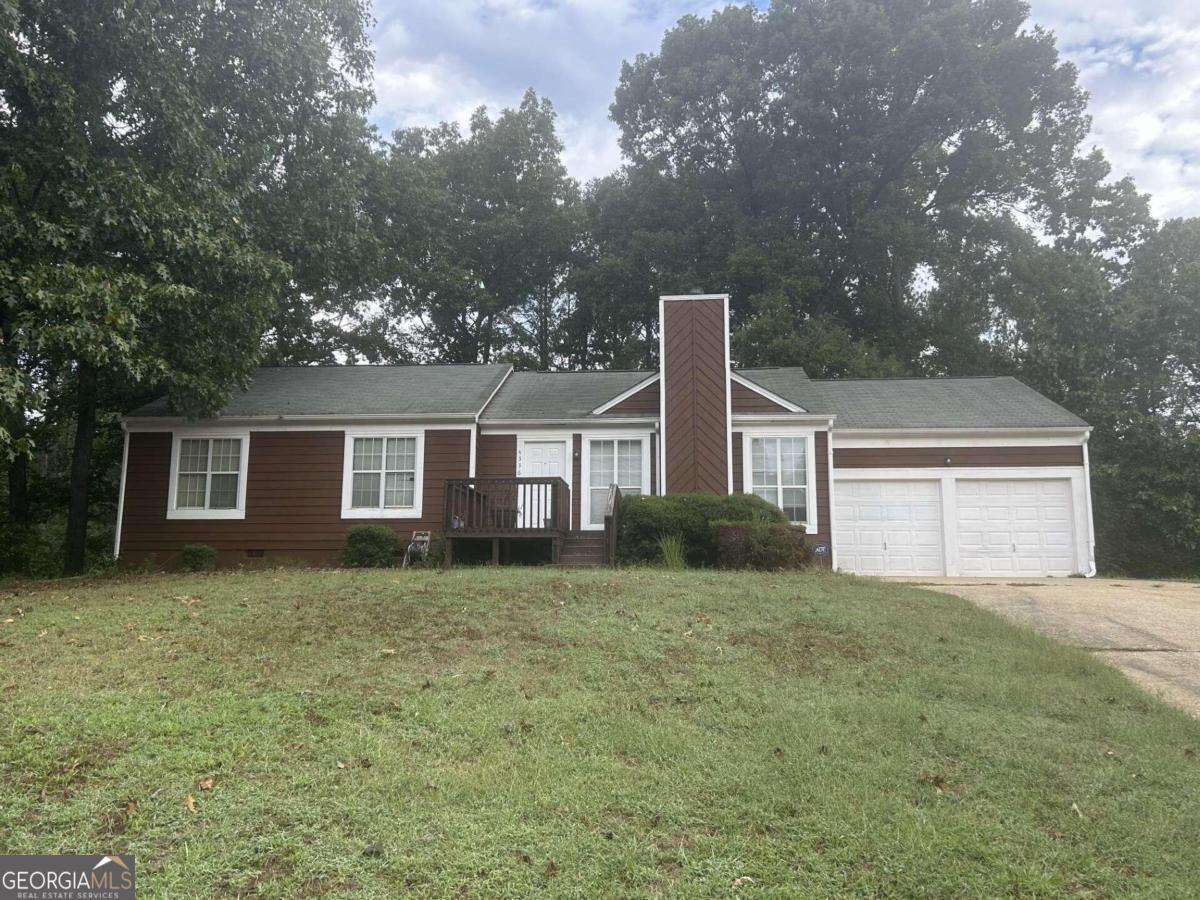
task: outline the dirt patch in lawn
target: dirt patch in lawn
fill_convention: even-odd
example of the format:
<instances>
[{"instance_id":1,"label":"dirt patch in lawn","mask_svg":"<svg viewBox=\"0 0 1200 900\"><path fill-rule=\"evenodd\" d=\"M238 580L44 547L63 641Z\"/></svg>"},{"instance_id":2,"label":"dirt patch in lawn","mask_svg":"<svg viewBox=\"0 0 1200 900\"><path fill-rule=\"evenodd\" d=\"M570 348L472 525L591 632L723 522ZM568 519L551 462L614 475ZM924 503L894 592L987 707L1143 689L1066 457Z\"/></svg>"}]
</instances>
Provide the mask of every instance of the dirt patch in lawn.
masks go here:
<instances>
[{"instance_id":1,"label":"dirt patch in lawn","mask_svg":"<svg viewBox=\"0 0 1200 900\"><path fill-rule=\"evenodd\" d=\"M796 622L785 627L782 631L748 630L734 633L730 638L730 645L754 650L781 671L791 674L811 674L817 672L831 659L845 659L864 662L870 655L864 646L851 639L808 622Z\"/></svg>"}]
</instances>

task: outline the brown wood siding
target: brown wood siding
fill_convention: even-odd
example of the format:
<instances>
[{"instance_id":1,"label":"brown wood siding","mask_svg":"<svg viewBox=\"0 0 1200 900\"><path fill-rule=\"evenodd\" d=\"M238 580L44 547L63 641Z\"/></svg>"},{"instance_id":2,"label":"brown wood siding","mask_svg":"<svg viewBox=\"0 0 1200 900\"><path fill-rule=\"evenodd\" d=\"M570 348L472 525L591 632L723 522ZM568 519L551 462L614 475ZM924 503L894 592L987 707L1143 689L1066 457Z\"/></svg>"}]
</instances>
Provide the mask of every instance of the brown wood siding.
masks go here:
<instances>
[{"instance_id":1,"label":"brown wood siding","mask_svg":"<svg viewBox=\"0 0 1200 900\"><path fill-rule=\"evenodd\" d=\"M934 467L1079 466L1083 465L1083 451L1081 446L1007 446L985 447L934 447L840 448L834 447L834 468L877 468Z\"/></svg>"},{"instance_id":2,"label":"brown wood siding","mask_svg":"<svg viewBox=\"0 0 1200 900\"><path fill-rule=\"evenodd\" d=\"M816 496L818 532L809 536L809 542L831 542L830 522L831 508L831 489L829 465L829 433L817 431L814 442L815 455Z\"/></svg>"},{"instance_id":3,"label":"brown wood siding","mask_svg":"<svg viewBox=\"0 0 1200 900\"><path fill-rule=\"evenodd\" d=\"M582 527L581 510L581 498L586 488L581 483L582 474L581 470L582 464L582 435L575 432L572 436L572 451L571 455L572 477L572 488L571 507L572 527L577 530Z\"/></svg>"},{"instance_id":4,"label":"brown wood siding","mask_svg":"<svg viewBox=\"0 0 1200 900\"><path fill-rule=\"evenodd\" d=\"M660 411L660 403L659 382L655 381L601 414L610 416L631 415L648 415L657 416Z\"/></svg>"},{"instance_id":5,"label":"brown wood siding","mask_svg":"<svg viewBox=\"0 0 1200 900\"><path fill-rule=\"evenodd\" d=\"M663 304L663 372L666 401L664 432L666 493L706 492L724 494L728 492L727 400L728 364L725 354L725 326L723 301L690 299L669 301Z\"/></svg>"},{"instance_id":6,"label":"brown wood siding","mask_svg":"<svg viewBox=\"0 0 1200 900\"><path fill-rule=\"evenodd\" d=\"M217 548L222 565L240 562L248 549L315 562L335 562L342 549L346 529L356 524L384 524L393 528L406 540L414 530L441 531L444 480L451 477L467 477L471 434L466 430L431 430L425 431L422 515L419 519L341 519L344 432L336 431L251 432L246 491L246 518L238 520L167 520L166 515L172 441L170 433L130 433L121 542L122 562L137 562L153 556L163 563L170 563L187 543L205 543Z\"/></svg>"},{"instance_id":7,"label":"brown wood siding","mask_svg":"<svg viewBox=\"0 0 1200 900\"><path fill-rule=\"evenodd\" d=\"M731 391L732 413L737 414L757 414L790 413L788 409L737 382L731 382Z\"/></svg>"},{"instance_id":8,"label":"brown wood siding","mask_svg":"<svg viewBox=\"0 0 1200 900\"><path fill-rule=\"evenodd\" d=\"M510 478L516 476L517 456L517 434L480 434L477 441L476 475L481 478Z\"/></svg>"}]
</instances>

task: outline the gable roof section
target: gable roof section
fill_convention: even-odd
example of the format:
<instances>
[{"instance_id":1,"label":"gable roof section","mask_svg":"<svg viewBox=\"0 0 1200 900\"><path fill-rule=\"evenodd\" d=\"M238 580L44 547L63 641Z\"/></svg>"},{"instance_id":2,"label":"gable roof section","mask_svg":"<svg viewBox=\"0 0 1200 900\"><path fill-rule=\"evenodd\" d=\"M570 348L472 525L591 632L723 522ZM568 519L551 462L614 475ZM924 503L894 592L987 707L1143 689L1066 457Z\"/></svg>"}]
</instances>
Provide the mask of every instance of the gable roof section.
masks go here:
<instances>
[{"instance_id":1,"label":"gable roof section","mask_svg":"<svg viewBox=\"0 0 1200 900\"><path fill-rule=\"evenodd\" d=\"M836 429L945 428L1087 427L1087 423L1058 404L1010 376L855 379L812 381L811 386L821 395L823 406L836 413Z\"/></svg>"},{"instance_id":2,"label":"gable roof section","mask_svg":"<svg viewBox=\"0 0 1200 900\"><path fill-rule=\"evenodd\" d=\"M621 371L547 372L514 372L505 382L485 411L481 421L500 421L541 420L558 421L589 418L596 409L647 380L656 373L640 370Z\"/></svg>"},{"instance_id":3,"label":"gable roof section","mask_svg":"<svg viewBox=\"0 0 1200 900\"><path fill-rule=\"evenodd\" d=\"M320 416L475 417L512 369L508 364L484 365L436 365L380 366L368 365L263 367L257 370L248 390L235 393L217 415L222 418L250 418L288 416ZM131 412L130 417L167 417L175 415L162 397Z\"/></svg>"},{"instance_id":4,"label":"gable roof section","mask_svg":"<svg viewBox=\"0 0 1200 900\"><path fill-rule=\"evenodd\" d=\"M758 367L735 369L734 373L765 391L769 395L773 395L799 408L807 413L817 415L831 415L836 411L827 407L822 396L802 367Z\"/></svg>"}]
</instances>

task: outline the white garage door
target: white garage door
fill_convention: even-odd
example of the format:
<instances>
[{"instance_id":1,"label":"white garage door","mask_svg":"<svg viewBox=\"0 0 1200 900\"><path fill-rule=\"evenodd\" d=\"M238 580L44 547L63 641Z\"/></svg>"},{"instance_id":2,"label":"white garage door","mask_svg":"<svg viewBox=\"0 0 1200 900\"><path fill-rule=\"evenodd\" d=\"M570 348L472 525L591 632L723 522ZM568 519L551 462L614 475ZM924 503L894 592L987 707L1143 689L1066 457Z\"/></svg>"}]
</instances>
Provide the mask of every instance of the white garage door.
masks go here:
<instances>
[{"instance_id":1,"label":"white garage door","mask_svg":"<svg viewBox=\"0 0 1200 900\"><path fill-rule=\"evenodd\" d=\"M933 480L887 480L871 481L843 480L836 483L835 541L840 569L866 575L941 575L944 571L942 538L940 482Z\"/></svg>"},{"instance_id":2,"label":"white garage door","mask_svg":"<svg viewBox=\"0 0 1200 900\"><path fill-rule=\"evenodd\" d=\"M961 574L967 576L1010 575L1041 576L1047 575L1066 576L1076 572L1071 489L1068 479L973 480L961 479L956 482L959 556Z\"/></svg>"}]
</instances>

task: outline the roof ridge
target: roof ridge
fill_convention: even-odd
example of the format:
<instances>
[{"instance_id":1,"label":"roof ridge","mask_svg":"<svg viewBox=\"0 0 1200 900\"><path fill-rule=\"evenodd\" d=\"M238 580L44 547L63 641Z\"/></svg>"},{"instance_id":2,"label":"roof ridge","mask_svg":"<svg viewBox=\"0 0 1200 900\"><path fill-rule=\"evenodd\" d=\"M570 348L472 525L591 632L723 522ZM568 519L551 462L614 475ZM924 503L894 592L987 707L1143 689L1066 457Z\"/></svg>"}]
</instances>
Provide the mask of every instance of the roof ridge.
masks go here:
<instances>
[{"instance_id":1,"label":"roof ridge","mask_svg":"<svg viewBox=\"0 0 1200 900\"><path fill-rule=\"evenodd\" d=\"M291 370L339 370L372 369L462 368L478 368L509 367L511 363L415 363L393 364L358 363L335 363L331 364L294 364L257 366L256 369Z\"/></svg>"},{"instance_id":2,"label":"roof ridge","mask_svg":"<svg viewBox=\"0 0 1200 900\"><path fill-rule=\"evenodd\" d=\"M926 376L915 375L911 376L877 376L833 378L818 378L809 380L819 383L864 382L868 381L879 382L915 381L925 382L971 380L996 380L1007 379L1020 382L1014 375L932 375Z\"/></svg>"}]
</instances>

